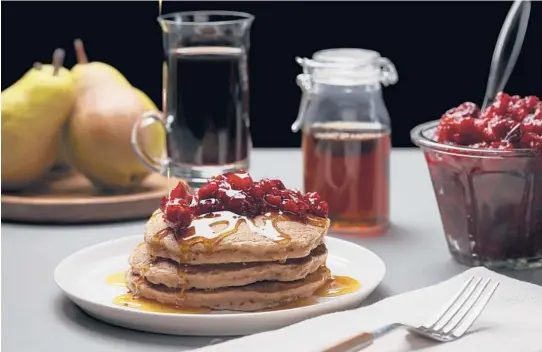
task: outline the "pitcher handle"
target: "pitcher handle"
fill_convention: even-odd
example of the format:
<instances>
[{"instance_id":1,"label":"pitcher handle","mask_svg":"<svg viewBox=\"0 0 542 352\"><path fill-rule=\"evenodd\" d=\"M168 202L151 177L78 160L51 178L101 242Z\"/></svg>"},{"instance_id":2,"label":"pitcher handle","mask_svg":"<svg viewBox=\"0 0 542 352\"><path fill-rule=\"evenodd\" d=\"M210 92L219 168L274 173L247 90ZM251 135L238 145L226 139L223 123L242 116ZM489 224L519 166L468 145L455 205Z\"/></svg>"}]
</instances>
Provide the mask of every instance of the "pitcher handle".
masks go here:
<instances>
[{"instance_id":1,"label":"pitcher handle","mask_svg":"<svg viewBox=\"0 0 542 352\"><path fill-rule=\"evenodd\" d=\"M136 120L132 128L131 135L131 142L132 148L134 152L138 158L146 167L155 172L160 173L162 172L163 160L155 158L151 156L141 147L139 139L139 132L144 126L148 126L153 123L159 123L166 132L167 133L166 121L163 118L162 112L154 111L146 112Z\"/></svg>"}]
</instances>

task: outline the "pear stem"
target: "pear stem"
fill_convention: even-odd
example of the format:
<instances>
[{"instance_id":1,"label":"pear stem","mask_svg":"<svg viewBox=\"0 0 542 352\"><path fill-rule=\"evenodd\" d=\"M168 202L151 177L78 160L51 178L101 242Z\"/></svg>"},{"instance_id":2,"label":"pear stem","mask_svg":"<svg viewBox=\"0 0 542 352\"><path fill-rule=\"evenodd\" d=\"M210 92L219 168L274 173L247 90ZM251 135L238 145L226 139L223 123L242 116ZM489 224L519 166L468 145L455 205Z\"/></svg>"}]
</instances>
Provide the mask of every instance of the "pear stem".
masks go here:
<instances>
[{"instance_id":1,"label":"pear stem","mask_svg":"<svg viewBox=\"0 0 542 352\"><path fill-rule=\"evenodd\" d=\"M74 46L78 63L80 64L84 64L88 63L88 58L85 51L83 43L81 39L76 39L74 42Z\"/></svg>"},{"instance_id":2,"label":"pear stem","mask_svg":"<svg viewBox=\"0 0 542 352\"><path fill-rule=\"evenodd\" d=\"M54 50L52 62L54 68L53 72L53 76L57 76L60 69L63 65L65 56L65 51L62 49L58 48Z\"/></svg>"},{"instance_id":3,"label":"pear stem","mask_svg":"<svg viewBox=\"0 0 542 352\"><path fill-rule=\"evenodd\" d=\"M36 62L33 64L33 68L37 70L41 70L42 68L42 64L40 62Z\"/></svg>"}]
</instances>

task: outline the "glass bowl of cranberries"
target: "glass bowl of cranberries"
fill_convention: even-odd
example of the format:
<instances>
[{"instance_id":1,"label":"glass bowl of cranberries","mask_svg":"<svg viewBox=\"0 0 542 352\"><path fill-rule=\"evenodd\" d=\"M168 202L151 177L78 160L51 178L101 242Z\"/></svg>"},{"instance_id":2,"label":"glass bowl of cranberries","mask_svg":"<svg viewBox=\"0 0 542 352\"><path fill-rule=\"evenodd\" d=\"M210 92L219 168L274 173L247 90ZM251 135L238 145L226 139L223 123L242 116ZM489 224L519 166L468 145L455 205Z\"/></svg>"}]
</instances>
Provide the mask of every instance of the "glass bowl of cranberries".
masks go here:
<instances>
[{"instance_id":1,"label":"glass bowl of cranberries","mask_svg":"<svg viewBox=\"0 0 542 352\"><path fill-rule=\"evenodd\" d=\"M469 265L508 269L524 269L542 266L542 102L535 96L522 97L499 93L492 105L482 111L473 103L467 102L447 111L440 119L419 125L411 131L412 142L423 149L434 189L449 250L457 261Z\"/></svg>"}]
</instances>

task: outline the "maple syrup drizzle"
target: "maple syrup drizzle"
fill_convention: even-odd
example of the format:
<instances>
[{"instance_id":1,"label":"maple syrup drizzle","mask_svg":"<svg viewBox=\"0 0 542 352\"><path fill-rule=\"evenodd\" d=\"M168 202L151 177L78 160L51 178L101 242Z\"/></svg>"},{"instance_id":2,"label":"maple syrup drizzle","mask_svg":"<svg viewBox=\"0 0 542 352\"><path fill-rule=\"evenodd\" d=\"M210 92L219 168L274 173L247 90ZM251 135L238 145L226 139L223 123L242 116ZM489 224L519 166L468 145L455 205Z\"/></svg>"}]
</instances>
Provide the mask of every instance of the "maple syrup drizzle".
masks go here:
<instances>
[{"instance_id":1,"label":"maple syrup drizzle","mask_svg":"<svg viewBox=\"0 0 542 352\"><path fill-rule=\"evenodd\" d=\"M257 233L270 239L281 245L286 245L291 241L291 237L280 230L278 224L282 221L292 221L293 219L284 214L275 212L271 213L267 213L260 218L263 222L262 226L258 225L254 219L250 219L238 215L228 211L222 211L201 215L192 221L192 225L185 230L178 240L180 251L183 258L190 252L191 248L198 244L202 244L207 251L211 251L225 238L237 232L243 223L248 225L251 231ZM151 246L158 249L161 248L161 242L170 232L170 228L164 228L156 233L151 240ZM306 220L308 224L318 226L325 226L327 220L308 216ZM217 231L213 228L218 226L225 227L223 230Z\"/></svg>"},{"instance_id":2,"label":"maple syrup drizzle","mask_svg":"<svg viewBox=\"0 0 542 352\"><path fill-rule=\"evenodd\" d=\"M217 218L221 217L221 215L217 213L208 213L204 215L202 215L202 218Z\"/></svg>"},{"instance_id":3,"label":"maple syrup drizzle","mask_svg":"<svg viewBox=\"0 0 542 352\"><path fill-rule=\"evenodd\" d=\"M226 227L229 226L229 221L225 220L220 220L215 222L214 222L209 225L212 227L214 227L220 225L225 225Z\"/></svg>"},{"instance_id":4,"label":"maple syrup drizzle","mask_svg":"<svg viewBox=\"0 0 542 352\"><path fill-rule=\"evenodd\" d=\"M163 313L190 314L203 314L211 312L211 309L205 308L192 308L173 306L162 304L156 301L151 300L136 296L131 293L127 293L118 296L114 298L113 303L117 305L148 312Z\"/></svg>"},{"instance_id":5,"label":"maple syrup drizzle","mask_svg":"<svg viewBox=\"0 0 542 352\"><path fill-rule=\"evenodd\" d=\"M333 276L328 282L314 293L314 296L321 297L334 297L356 292L361 286L360 282L350 277L346 276Z\"/></svg>"},{"instance_id":6,"label":"maple syrup drizzle","mask_svg":"<svg viewBox=\"0 0 542 352\"><path fill-rule=\"evenodd\" d=\"M108 275L105 280L106 283L112 285L126 287L127 285L125 277L126 275L126 271L122 271L120 272Z\"/></svg>"},{"instance_id":7,"label":"maple syrup drizzle","mask_svg":"<svg viewBox=\"0 0 542 352\"><path fill-rule=\"evenodd\" d=\"M283 239L283 233L277 228L276 223L287 219L284 215L277 213L268 213L261 217L264 225L258 226L254 219L250 219L246 217L240 217L235 213L228 211L214 212L211 218L208 214L200 216L193 220L191 225L181 237L183 241L189 241L193 238L204 238L212 240L218 237L223 237L224 233L233 234L232 230L238 230L241 223L247 224L252 232L259 234L272 240L278 241ZM218 224L227 225L225 229L217 231L212 227ZM220 218L221 221L213 220Z\"/></svg>"},{"instance_id":8,"label":"maple syrup drizzle","mask_svg":"<svg viewBox=\"0 0 542 352\"><path fill-rule=\"evenodd\" d=\"M161 248L161 243L162 239L166 237L170 232L170 229L166 227L162 229L152 236L151 243L150 242L151 247L158 249Z\"/></svg>"},{"instance_id":9,"label":"maple syrup drizzle","mask_svg":"<svg viewBox=\"0 0 542 352\"><path fill-rule=\"evenodd\" d=\"M207 251L212 251L216 246L219 243L225 238L233 234L238 232L239 228L242 223L246 223L246 219L238 219L233 227L234 228L229 228L222 232L217 234L209 227L211 232L214 237L207 237L208 232L203 231L199 231L194 225L190 226L187 230L190 235L186 238L180 237L178 240L180 250L183 257L187 255L191 250L192 247L198 244L202 244ZM231 223L227 220L222 220L227 222L226 223L228 227ZM197 224L198 219L193 220L193 224Z\"/></svg>"}]
</instances>

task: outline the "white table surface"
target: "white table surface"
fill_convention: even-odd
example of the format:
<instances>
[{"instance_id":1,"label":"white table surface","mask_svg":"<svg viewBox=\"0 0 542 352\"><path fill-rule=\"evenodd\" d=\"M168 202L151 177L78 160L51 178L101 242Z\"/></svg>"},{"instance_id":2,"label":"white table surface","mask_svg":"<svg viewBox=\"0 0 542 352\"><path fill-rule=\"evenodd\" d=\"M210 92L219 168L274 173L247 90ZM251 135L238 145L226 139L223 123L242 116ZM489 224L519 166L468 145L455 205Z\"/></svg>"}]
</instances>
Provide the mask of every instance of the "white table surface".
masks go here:
<instances>
[{"instance_id":1,"label":"white table surface","mask_svg":"<svg viewBox=\"0 0 542 352\"><path fill-rule=\"evenodd\" d=\"M81 248L107 240L142 233L144 221L111 224L76 226L37 226L3 223L1 228L2 266L2 351L41 351L114 352L183 351L206 345L211 341L212 337L179 337L144 333L111 326L87 316L62 294L53 281L53 269L64 257ZM386 297L439 282L463 271L466 267L454 262L447 251L438 211L427 168L421 151L416 149L393 150L391 166L391 220L393 225L384 236L372 238L343 237L366 247L380 255L387 265L387 273L382 285L362 304L369 304ZM258 149L253 152L250 171L255 178L268 177L280 177L288 187L302 188L302 157L299 149L264 150ZM542 285L542 269L507 273L516 278Z\"/></svg>"}]
</instances>

